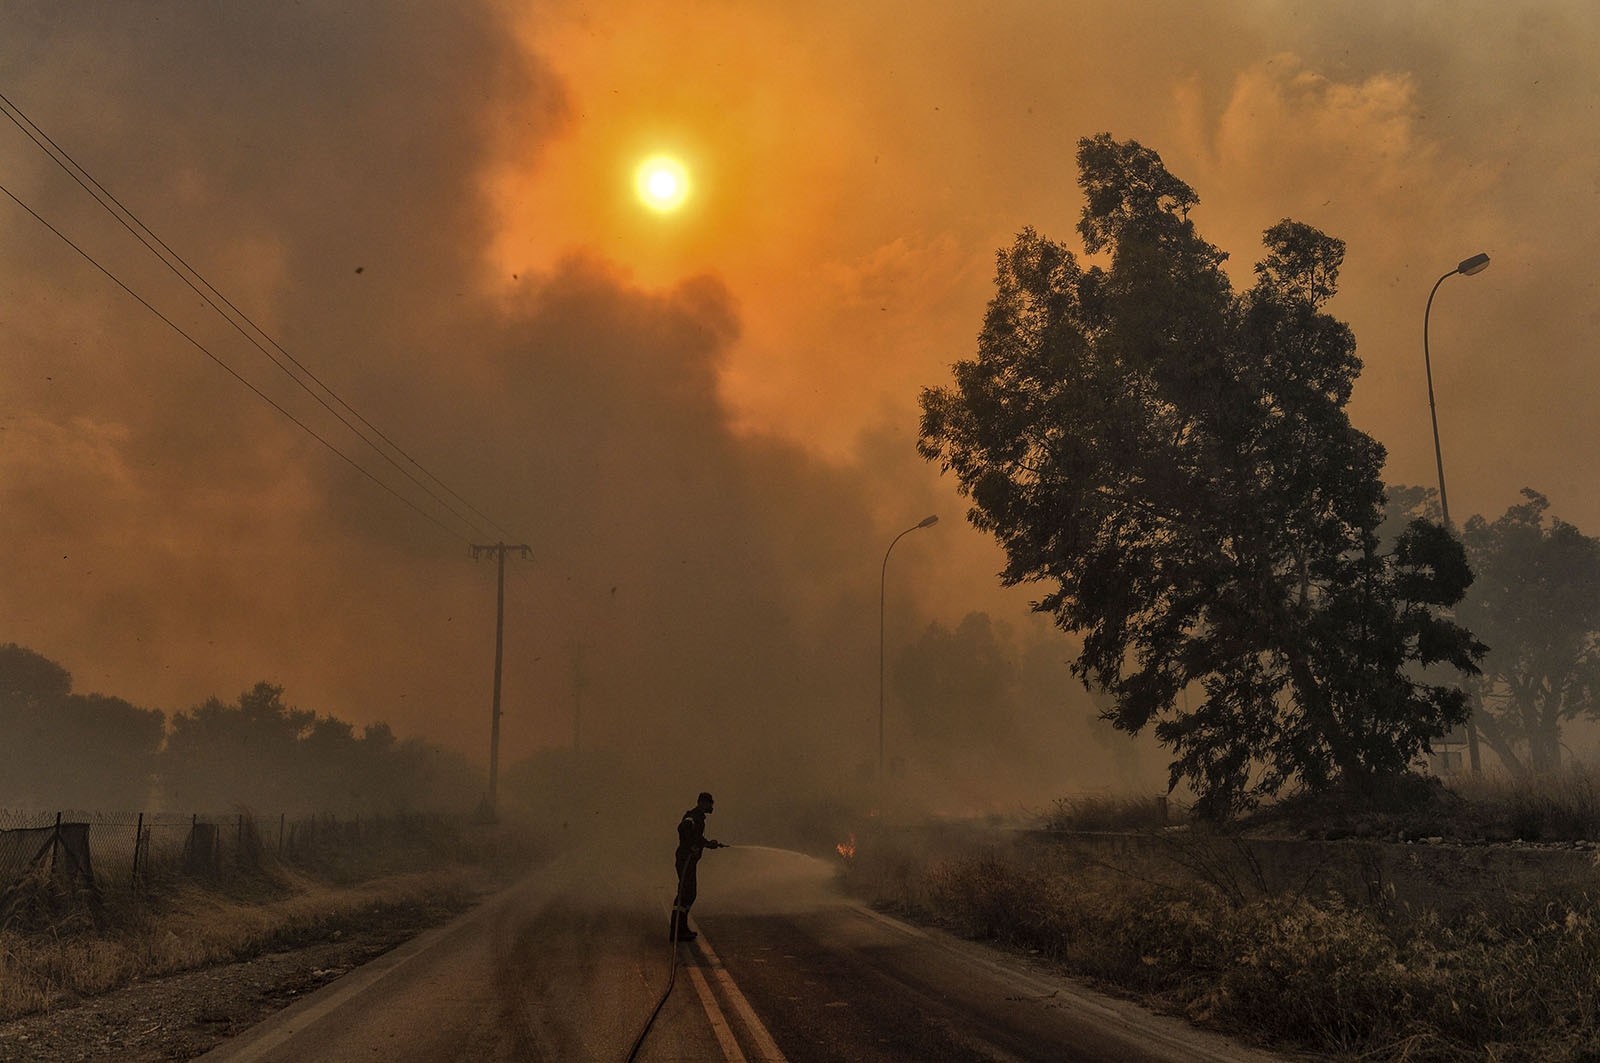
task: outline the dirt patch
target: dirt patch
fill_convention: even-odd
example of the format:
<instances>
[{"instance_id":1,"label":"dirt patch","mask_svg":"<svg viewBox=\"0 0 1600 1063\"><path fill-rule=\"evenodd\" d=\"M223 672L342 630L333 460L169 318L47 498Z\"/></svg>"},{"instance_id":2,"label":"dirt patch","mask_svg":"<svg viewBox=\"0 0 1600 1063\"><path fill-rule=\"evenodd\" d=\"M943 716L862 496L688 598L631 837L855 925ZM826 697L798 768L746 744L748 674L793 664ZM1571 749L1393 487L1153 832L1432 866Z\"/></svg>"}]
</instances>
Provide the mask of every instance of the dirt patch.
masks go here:
<instances>
[{"instance_id":1,"label":"dirt patch","mask_svg":"<svg viewBox=\"0 0 1600 1063\"><path fill-rule=\"evenodd\" d=\"M0 1024L0 1062L59 1063L113 1059L126 1063L192 1059L333 980L466 909L470 904L435 901L387 908L328 933L328 940L262 954L251 959L139 982L119 990Z\"/></svg>"}]
</instances>

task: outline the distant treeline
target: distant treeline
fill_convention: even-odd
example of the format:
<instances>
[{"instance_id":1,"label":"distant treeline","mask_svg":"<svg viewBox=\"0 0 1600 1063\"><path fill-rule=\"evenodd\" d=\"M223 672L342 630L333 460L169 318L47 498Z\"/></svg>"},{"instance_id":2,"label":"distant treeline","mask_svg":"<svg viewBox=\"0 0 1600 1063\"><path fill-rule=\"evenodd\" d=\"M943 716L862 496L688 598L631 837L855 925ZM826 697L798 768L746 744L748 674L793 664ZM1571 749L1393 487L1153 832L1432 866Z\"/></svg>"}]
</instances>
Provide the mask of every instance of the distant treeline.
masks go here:
<instances>
[{"instance_id":1,"label":"distant treeline","mask_svg":"<svg viewBox=\"0 0 1600 1063\"><path fill-rule=\"evenodd\" d=\"M360 730L332 716L286 705L282 687L261 681L230 703L215 697L172 717L113 696L74 693L68 669L31 650L13 643L0 645L0 808L117 809L151 807L198 809L258 808L356 812L470 807L483 793L482 774L462 756L416 739L398 739L385 723L371 724Z\"/></svg>"}]
</instances>

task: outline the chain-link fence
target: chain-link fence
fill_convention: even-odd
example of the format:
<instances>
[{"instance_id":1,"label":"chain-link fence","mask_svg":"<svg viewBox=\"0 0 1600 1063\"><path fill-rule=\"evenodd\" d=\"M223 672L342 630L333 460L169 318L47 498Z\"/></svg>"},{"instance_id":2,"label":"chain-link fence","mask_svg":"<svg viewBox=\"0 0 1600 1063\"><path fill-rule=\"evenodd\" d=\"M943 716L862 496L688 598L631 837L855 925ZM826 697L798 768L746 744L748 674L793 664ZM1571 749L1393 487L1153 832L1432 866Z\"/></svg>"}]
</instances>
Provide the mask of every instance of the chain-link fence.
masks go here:
<instances>
[{"instance_id":1,"label":"chain-link fence","mask_svg":"<svg viewBox=\"0 0 1600 1063\"><path fill-rule=\"evenodd\" d=\"M342 818L332 815L258 817L250 813L90 813L66 810L47 814L0 812L0 912L8 898L23 882L49 880L99 897L107 892L137 892L152 883L258 872L273 865L319 868L339 867L377 852L419 851L433 858L458 851L463 820L458 817L418 814Z\"/></svg>"}]
</instances>

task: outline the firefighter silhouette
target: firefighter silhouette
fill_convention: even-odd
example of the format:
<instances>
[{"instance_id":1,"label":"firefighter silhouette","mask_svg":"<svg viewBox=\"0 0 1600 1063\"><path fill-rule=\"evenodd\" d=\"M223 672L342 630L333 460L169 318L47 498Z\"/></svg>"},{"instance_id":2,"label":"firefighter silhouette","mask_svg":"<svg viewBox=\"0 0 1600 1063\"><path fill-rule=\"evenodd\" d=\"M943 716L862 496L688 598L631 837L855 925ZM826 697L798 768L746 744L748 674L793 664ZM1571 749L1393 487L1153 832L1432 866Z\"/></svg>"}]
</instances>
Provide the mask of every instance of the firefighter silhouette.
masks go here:
<instances>
[{"instance_id":1,"label":"firefighter silhouette","mask_svg":"<svg viewBox=\"0 0 1600 1063\"><path fill-rule=\"evenodd\" d=\"M720 848L722 843L705 837L705 817L713 812L714 800L710 793L700 792L696 805L684 813L678 825L678 843L675 854L675 868L677 875L677 887L672 908L670 937L673 942L694 940L697 935L688 927L688 915L697 895L697 865L704 850Z\"/></svg>"}]
</instances>

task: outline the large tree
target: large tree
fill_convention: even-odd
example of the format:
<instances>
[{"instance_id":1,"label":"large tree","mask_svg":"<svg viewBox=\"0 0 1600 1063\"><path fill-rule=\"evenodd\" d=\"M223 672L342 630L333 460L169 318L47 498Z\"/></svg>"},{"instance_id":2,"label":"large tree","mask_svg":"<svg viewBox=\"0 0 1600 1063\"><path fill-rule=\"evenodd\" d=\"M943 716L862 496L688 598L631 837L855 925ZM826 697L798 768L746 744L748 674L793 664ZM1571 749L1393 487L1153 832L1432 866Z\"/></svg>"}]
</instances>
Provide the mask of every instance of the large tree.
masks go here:
<instances>
[{"instance_id":1,"label":"large tree","mask_svg":"<svg viewBox=\"0 0 1600 1063\"><path fill-rule=\"evenodd\" d=\"M283 699L284 688L261 680L230 704L215 697L173 717L163 753L163 775L169 798L178 807L221 812L239 804L262 812L286 809L323 811L319 796L304 793L302 744L317 722L316 713L287 705Z\"/></svg>"},{"instance_id":2,"label":"large tree","mask_svg":"<svg viewBox=\"0 0 1600 1063\"><path fill-rule=\"evenodd\" d=\"M1471 578L1459 543L1436 525L1417 520L1385 551L1376 534L1383 517L1382 446L1351 425L1344 409L1360 367L1351 331L1321 309L1334 292L1345 246L1309 226L1286 220L1269 229L1253 287L1236 294L1221 266L1227 255L1200 238L1188 215L1199 199L1150 149L1103 134L1079 143L1080 182L1087 200L1079 230L1088 253L1108 256L1108 265L1080 266L1070 249L1026 229L1002 252L975 359L955 363L955 386L925 390L919 451L956 475L974 526L994 534L1007 553L1004 584L1042 583L1051 588L1035 606L1084 639L1074 674L1111 696L1110 721L1135 734L1150 725L1174 753L1170 785L1188 779L1206 813L1222 816L1295 780L1314 786L1402 770L1465 712L1462 691L1412 679L1407 664L1443 661L1469 672L1480 646L1440 612L1460 598Z\"/></svg>"},{"instance_id":3,"label":"large tree","mask_svg":"<svg viewBox=\"0 0 1600 1063\"><path fill-rule=\"evenodd\" d=\"M69 809L102 811L139 807L148 799L157 754L163 738L164 716L160 711L138 707L118 697L71 693L72 677L64 667L25 647L12 643L0 645L0 807L24 808L33 811Z\"/></svg>"},{"instance_id":4,"label":"large tree","mask_svg":"<svg viewBox=\"0 0 1600 1063\"><path fill-rule=\"evenodd\" d=\"M480 789L475 770L461 757L413 739L399 742L386 724L369 725L358 735L350 723L285 703L284 688L262 680L229 704L215 697L175 717L162 757L164 782L170 799L180 808L219 811L242 805L258 812L390 812L442 806L464 808Z\"/></svg>"},{"instance_id":5,"label":"large tree","mask_svg":"<svg viewBox=\"0 0 1600 1063\"><path fill-rule=\"evenodd\" d=\"M1003 628L998 630L986 612L970 612L953 631L935 620L896 656L892 685L913 735L931 755L944 757L976 747L990 749L1007 740L1016 722L1019 669L1012 656L1009 635Z\"/></svg>"},{"instance_id":6,"label":"large tree","mask_svg":"<svg viewBox=\"0 0 1600 1063\"><path fill-rule=\"evenodd\" d=\"M1524 489L1524 500L1491 523L1479 515L1469 519L1462 537L1477 579L1459 610L1460 619L1489 644L1481 678L1473 685L1481 701L1479 732L1511 771L1519 775L1550 771L1558 766L1562 723L1577 717L1600 715L1600 542L1568 523L1547 516L1548 500L1536 491Z\"/></svg>"}]
</instances>

